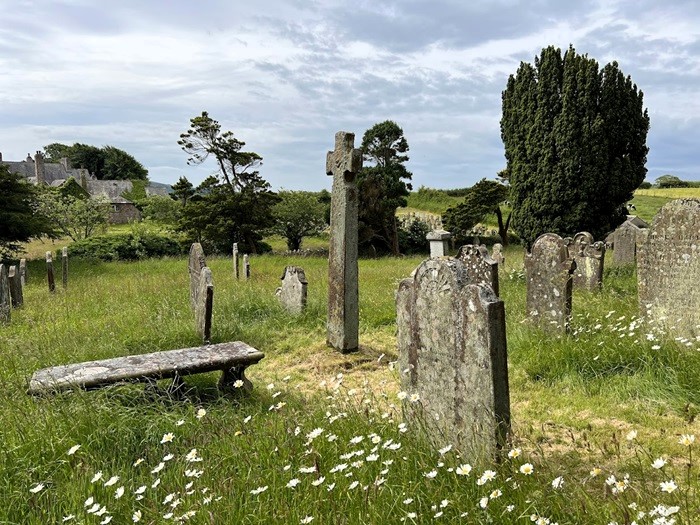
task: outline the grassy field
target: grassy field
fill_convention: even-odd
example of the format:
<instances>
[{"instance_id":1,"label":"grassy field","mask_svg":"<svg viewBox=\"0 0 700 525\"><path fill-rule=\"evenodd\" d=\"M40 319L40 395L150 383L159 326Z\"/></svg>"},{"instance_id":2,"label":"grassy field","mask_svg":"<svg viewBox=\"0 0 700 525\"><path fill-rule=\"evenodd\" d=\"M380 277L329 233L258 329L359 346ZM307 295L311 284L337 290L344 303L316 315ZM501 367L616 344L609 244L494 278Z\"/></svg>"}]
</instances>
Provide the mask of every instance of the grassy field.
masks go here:
<instances>
[{"instance_id":1,"label":"grassy field","mask_svg":"<svg viewBox=\"0 0 700 525\"><path fill-rule=\"evenodd\" d=\"M248 399L218 393L215 373L186 377L188 389L178 397L132 384L38 399L25 396L26 382L35 369L58 364L198 345L188 299L186 260L174 259L127 263L70 262L69 288L48 294L39 261L30 263L24 308L14 311L11 325L0 327L0 383L0 524L83 523L269 523L560 523L650 523L666 514L677 523L696 523L700 505L700 472L696 459L700 433L700 341L675 340L652 321L639 319L636 307L636 280L632 267L607 268L605 290L599 294L575 293L572 336L552 338L525 324L525 290L520 249L507 250L507 265L501 276L501 295L506 305L513 440L509 456L499 463L470 461L456 450L425 442L415 425L405 425L397 375L390 365L396 358L394 294L399 280L412 272L421 258L374 259L360 261L360 352L344 356L325 347L327 261L321 258L252 257L252 281L234 281L230 259L210 258L215 284L213 342L244 340L267 355L246 373L257 388ZM293 319L278 306L274 292L285 264L303 265L309 282L309 305L304 315Z\"/></svg>"}]
</instances>

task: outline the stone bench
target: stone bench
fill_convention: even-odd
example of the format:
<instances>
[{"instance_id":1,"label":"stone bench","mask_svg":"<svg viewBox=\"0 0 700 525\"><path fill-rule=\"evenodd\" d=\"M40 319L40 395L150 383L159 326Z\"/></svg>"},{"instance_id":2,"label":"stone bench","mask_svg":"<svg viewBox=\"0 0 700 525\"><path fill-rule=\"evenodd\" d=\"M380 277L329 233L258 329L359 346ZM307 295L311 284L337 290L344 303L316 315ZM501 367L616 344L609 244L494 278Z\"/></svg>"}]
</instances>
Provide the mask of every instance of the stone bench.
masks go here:
<instances>
[{"instance_id":1,"label":"stone bench","mask_svg":"<svg viewBox=\"0 0 700 525\"><path fill-rule=\"evenodd\" d=\"M71 390L77 388L92 389L122 382L152 382L159 379L173 378L177 384L182 376L219 370L223 372L219 385L220 388L250 391L253 385L245 378L244 372L246 367L260 361L265 354L242 342L236 341L203 346L137 355L51 367L36 371L29 382L28 393L33 395ZM244 383L237 387L233 384L240 380Z\"/></svg>"}]
</instances>

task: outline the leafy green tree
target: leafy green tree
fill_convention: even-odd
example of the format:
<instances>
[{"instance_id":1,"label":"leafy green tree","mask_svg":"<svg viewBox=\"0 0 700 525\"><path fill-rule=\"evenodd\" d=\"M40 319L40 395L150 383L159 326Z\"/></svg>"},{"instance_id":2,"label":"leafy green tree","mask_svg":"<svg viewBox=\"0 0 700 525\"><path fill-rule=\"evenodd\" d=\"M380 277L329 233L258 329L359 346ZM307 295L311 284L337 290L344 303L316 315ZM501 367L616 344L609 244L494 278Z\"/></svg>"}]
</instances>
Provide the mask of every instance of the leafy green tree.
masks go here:
<instances>
[{"instance_id":1,"label":"leafy green tree","mask_svg":"<svg viewBox=\"0 0 700 525\"><path fill-rule=\"evenodd\" d=\"M283 190L277 193L280 201L271 209L275 222L270 231L286 238L288 250L298 250L301 246L303 237L316 234L323 230L327 224L325 220L325 206L319 199L318 193L299 191L287 191Z\"/></svg>"},{"instance_id":2,"label":"leafy green tree","mask_svg":"<svg viewBox=\"0 0 700 525\"><path fill-rule=\"evenodd\" d=\"M44 188L38 195L36 208L39 213L47 218L60 231L75 241L89 237L104 230L109 218L110 204L105 197L89 198L76 197L72 195L63 195L54 188Z\"/></svg>"},{"instance_id":3,"label":"leafy green tree","mask_svg":"<svg viewBox=\"0 0 700 525\"><path fill-rule=\"evenodd\" d=\"M483 179L466 191L465 200L457 206L448 208L443 215L443 221L446 229L454 234L458 241L466 239L475 225L484 220L487 215L495 213L498 223L499 235L504 246L508 246L508 227L513 213L509 213L504 223L501 206L508 197L508 187L498 182Z\"/></svg>"},{"instance_id":4,"label":"leafy green tree","mask_svg":"<svg viewBox=\"0 0 700 525\"><path fill-rule=\"evenodd\" d=\"M410 149L401 127L390 119L374 125L364 133L361 147L365 161L373 164L361 170L357 178L359 201L358 205L359 241L361 247L375 251L389 252L395 255L399 254L398 229L395 214L397 208L405 205L412 186L404 182L411 179L412 175L403 164L410 158L404 154Z\"/></svg>"},{"instance_id":5,"label":"leafy green tree","mask_svg":"<svg viewBox=\"0 0 700 525\"><path fill-rule=\"evenodd\" d=\"M31 238L47 233L51 233L52 229L45 216L36 213L35 207L36 193L36 188L25 181L20 175L11 173L6 165L0 164L0 259L11 255L20 250L19 243L26 242Z\"/></svg>"},{"instance_id":6,"label":"leafy green tree","mask_svg":"<svg viewBox=\"0 0 700 525\"><path fill-rule=\"evenodd\" d=\"M679 177L670 174L666 174L659 177L655 180L655 185L659 188L673 188L688 187L689 183L680 179Z\"/></svg>"},{"instance_id":7,"label":"leafy green tree","mask_svg":"<svg viewBox=\"0 0 700 525\"><path fill-rule=\"evenodd\" d=\"M235 138L233 132L221 130L221 125L204 111L201 115L190 119L190 129L181 135L178 143L189 156L188 164L202 164L211 156L218 165L217 177L209 177L199 186L187 205L187 213L183 213L177 227L192 238L222 253L228 252L233 242L241 243L249 253L257 253L263 248L261 232L275 224L271 210L278 199L256 169L262 162L262 157L256 153L241 151L245 143Z\"/></svg>"},{"instance_id":8,"label":"leafy green tree","mask_svg":"<svg viewBox=\"0 0 700 525\"><path fill-rule=\"evenodd\" d=\"M175 225L179 219L182 206L177 202L168 196L154 195L142 201L142 218L164 224L171 225Z\"/></svg>"},{"instance_id":9,"label":"leafy green tree","mask_svg":"<svg viewBox=\"0 0 700 525\"><path fill-rule=\"evenodd\" d=\"M99 147L79 143L75 143L70 147L69 154L69 159L72 166L86 169L98 179L106 179L104 170L105 166L106 156L105 152Z\"/></svg>"},{"instance_id":10,"label":"leafy green tree","mask_svg":"<svg viewBox=\"0 0 700 525\"><path fill-rule=\"evenodd\" d=\"M52 143L44 147L45 161L57 163L63 158L67 158L73 167L86 169L98 179L109 180L148 180L148 170L130 154L113 146L98 147L80 143L75 143L71 146L59 143Z\"/></svg>"},{"instance_id":11,"label":"leafy green tree","mask_svg":"<svg viewBox=\"0 0 700 525\"><path fill-rule=\"evenodd\" d=\"M178 179L178 181L172 186L173 192L172 194L175 199L180 202L183 207L187 205L189 199L196 194L193 184L185 177L183 176Z\"/></svg>"},{"instance_id":12,"label":"leafy green tree","mask_svg":"<svg viewBox=\"0 0 700 525\"><path fill-rule=\"evenodd\" d=\"M513 209L513 226L529 247L540 234L547 232L570 235L587 230L599 239L625 219L624 203L631 199L634 191L644 180L647 151L646 138L649 126L649 117L643 106L643 93L619 69L615 61L600 69L597 62L586 55L578 55L571 46L562 57L561 50L551 47L544 48L533 65L522 62L515 75L510 76L502 96L501 132L507 161L506 175L510 183Z\"/></svg>"},{"instance_id":13,"label":"leafy green tree","mask_svg":"<svg viewBox=\"0 0 700 525\"><path fill-rule=\"evenodd\" d=\"M113 180L148 180L148 170L130 154L120 149L113 146L106 146L101 149L104 153L104 179Z\"/></svg>"},{"instance_id":14,"label":"leafy green tree","mask_svg":"<svg viewBox=\"0 0 700 525\"><path fill-rule=\"evenodd\" d=\"M59 163L62 158L66 158L70 159L70 146L60 143L52 143L44 146L44 158L46 162L53 163Z\"/></svg>"}]
</instances>

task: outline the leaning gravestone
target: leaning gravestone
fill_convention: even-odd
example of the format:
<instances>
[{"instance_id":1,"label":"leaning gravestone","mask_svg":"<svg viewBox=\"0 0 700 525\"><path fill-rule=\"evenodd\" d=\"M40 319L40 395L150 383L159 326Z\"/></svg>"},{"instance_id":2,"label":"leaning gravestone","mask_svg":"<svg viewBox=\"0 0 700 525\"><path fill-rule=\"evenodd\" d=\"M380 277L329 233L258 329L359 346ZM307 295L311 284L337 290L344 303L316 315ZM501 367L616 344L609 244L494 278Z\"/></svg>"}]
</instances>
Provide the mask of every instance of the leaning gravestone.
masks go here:
<instances>
[{"instance_id":1,"label":"leaning gravestone","mask_svg":"<svg viewBox=\"0 0 700 525\"><path fill-rule=\"evenodd\" d=\"M21 281L21 277L17 268L18 267L14 266L10 266L8 276L9 285L12 307L17 308L21 307L23 303L23 289Z\"/></svg>"},{"instance_id":2,"label":"leaning gravestone","mask_svg":"<svg viewBox=\"0 0 700 525\"><path fill-rule=\"evenodd\" d=\"M604 264L605 246L603 242L595 242L593 236L587 232L580 232L575 235L568 245L569 255L576 263L576 268L573 275L573 286L576 288L593 291L599 290L602 286Z\"/></svg>"},{"instance_id":3,"label":"leaning gravestone","mask_svg":"<svg viewBox=\"0 0 700 525\"><path fill-rule=\"evenodd\" d=\"M190 282L190 299L191 307L194 309L197 303L198 293L201 273L202 269L206 267L206 259L202 247L200 243L193 243L190 249L189 256L188 271Z\"/></svg>"},{"instance_id":4,"label":"leaning gravestone","mask_svg":"<svg viewBox=\"0 0 700 525\"><path fill-rule=\"evenodd\" d=\"M326 173L333 176L331 203L331 229L329 251L329 283L327 333L327 344L343 353L357 350L359 343L358 236L358 192L355 177L362 167L362 150L354 148L354 134L342 131L335 134L335 150L327 152L326 165Z\"/></svg>"},{"instance_id":5,"label":"leaning gravestone","mask_svg":"<svg viewBox=\"0 0 700 525\"><path fill-rule=\"evenodd\" d=\"M525 265L527 289L526 305L528 317L546 331L563 333L568 330L571 313L572 299L572 274L575 268L575 262L569 256L567 247L564 240L558 235L551 233L540 235L533 245L531 254L525 253Z\"/></svg>"},{"instance_id":6,"label":"leaning gravestone","mask_svg":"<svg viewBox=\"0 0 700 525\"><path fill-rule=\"evenodd\" d=\"M463 262L454 258L431 258L420 264L411 277L400 282L396 298L399 358L402 389L420 400L420 404L410 405L417 411L408 413L427 426L428 437L440 446L450 443L459 448L462 458L472 461L479 457L494 457L505 442L510 428L510 413L504 305L486 284L470 284L467 270Z\"/></svg>"},{"instance_id":7,"label":"leaning gravestone","mask_svg":"<svg viewBox=\"0 0 700 525\"><path fill-rule=\"evenodd\" d=\"M488 253L487 248L483 245L479 246L471 245L463 245L459 250L457 256L464 264L468 277L469 284L488 284L492 289L497 297L499 293L498 264Z\"/></svg>"},{"instance_id":8,"label":"leaning gravestone","mask_svg":"<svg viewBox=\"0 0 700 525\"><path fill-rule=\"evenodd\" d=\"M308 283L303 269L295 266L287 266L282 276L282 285L277 289L276 293L283 307L289 312L293 314L299 314L305 309L307 301L307 291Z\"/></svg>"},{"instance_id":9,"label":"leaning gravestone","mask_svg":"<svg viewBox=\"0 0 700 525\"><path fill-rule=\"evenodd\" d=\"M503 246L499 243L494 243L492 251L492 256L491 254L492 259L496 261L500 269L505 263L505 257L503 253Z\"/></svg>"},{"instance_id":10,"label":"leaning gravestone","mask_svg":"<svg viewBox=\"0 0 700 525\"><path fill-rule=\"evenodd\" d=\"M638 289L640 310L655 320L662 320L671 327L677 337L700 337L700 199L681 199L672 201L663 206L654 219L645 242L640 250L638 265Z\"/></svg>"},{"instance_id":11,"label":"leaning gravestone","mask_svg":"<svg viewBox=\"0 0 700 525\"><path fill-rule=\"evenodd\" d=\"M200 272L194 308L195 312L195 322L197 333L202 336L204 342L208 343L211 338L211 331L213 307L213 296L214 290L211 270L205 266Z\"/></svg>"},{"instance_id":12,"label":"leaning gravestone","mask_svg":"<svg viewBox=\"0 0 700 525\"><path fill-rule=\"evenodd\" d=\"M0 323L9 323L11 320L11 302L10 285L6 268L4 264L0 264Z\"/></svg>"}]
</instances>

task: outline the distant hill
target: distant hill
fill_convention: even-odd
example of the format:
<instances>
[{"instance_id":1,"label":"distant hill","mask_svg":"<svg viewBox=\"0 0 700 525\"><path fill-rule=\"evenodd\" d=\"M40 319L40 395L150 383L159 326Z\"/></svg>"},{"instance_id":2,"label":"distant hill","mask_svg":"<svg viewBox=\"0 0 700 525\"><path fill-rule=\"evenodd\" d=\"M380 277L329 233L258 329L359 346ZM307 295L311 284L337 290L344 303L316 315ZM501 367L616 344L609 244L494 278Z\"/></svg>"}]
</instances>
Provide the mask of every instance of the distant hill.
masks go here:
<instances>
[{"instance_id":1,"label":"distant hill","mask_svg":"<svg viewBox=\"0 0 700 525\"><path fill-rule=\"evenodd\" d=\"M152 181L149 181L149 186L155 188L160 189L161 191L166 190L168 194L173 192L172 187L170 184L161 183Z\"/></svg>"}]
</instances>

